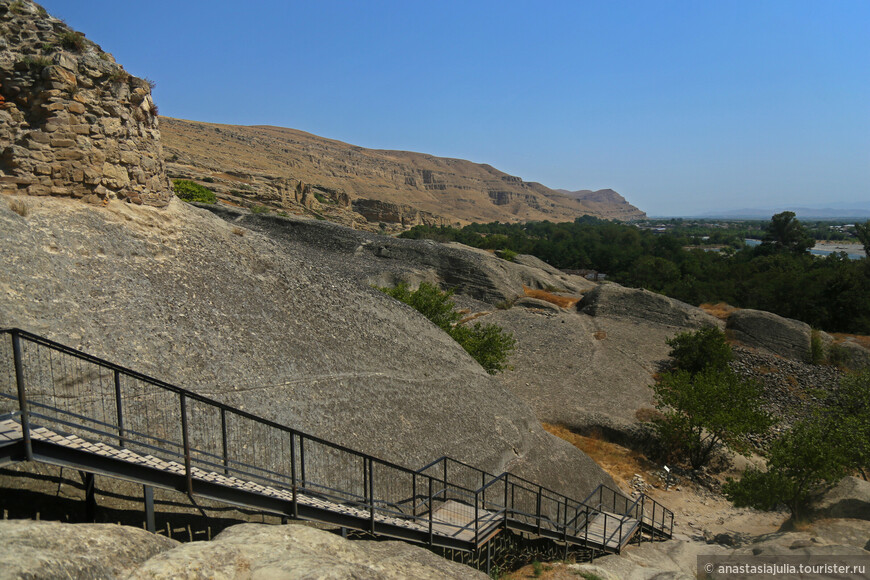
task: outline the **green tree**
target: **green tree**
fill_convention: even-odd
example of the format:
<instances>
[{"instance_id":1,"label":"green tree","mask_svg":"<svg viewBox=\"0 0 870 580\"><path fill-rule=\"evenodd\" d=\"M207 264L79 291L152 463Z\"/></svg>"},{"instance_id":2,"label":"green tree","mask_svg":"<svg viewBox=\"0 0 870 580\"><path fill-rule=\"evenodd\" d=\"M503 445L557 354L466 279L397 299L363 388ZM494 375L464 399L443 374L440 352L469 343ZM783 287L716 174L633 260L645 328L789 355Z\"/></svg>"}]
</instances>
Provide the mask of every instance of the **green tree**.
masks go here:
<instances>
[{"instance_id":1,"label":"green tree","mask_svg":"<svg viewBox=\"0 0 870 580\"><path fill-rule=\"evenodd\" d=\"M393 288L379 288L384 292L394 298L411 306L443 330L449 333L461 317L451 299L453 291L441 291L437 286L424 282L419 285L417 290L411 291L406 283L401 283Z\"/></svg>"},{"instance_id":2,"label":"green tree","mask_svg":"<svg viewBox=\"0 0 870 580\"><path fill-rule=\"evenodd\" d=\"M216 203L216 197L213 191L203 186L192 181L179 179L173 181L173 188L176 196L184 201L191 202L198 202L211 204Z\"/></svg>"},{"instance_id":3,"label":"green tree","mask_svg":"<svg viewBox=\"0 0 870 580\"><path fill-rule=\"evenodd\" d=\"M772 422L770 416L761 409L761 386L754 382L743 380L728 369L710 367L693 374L685 369L664 373L653 387L655 406L664 414L654 424L662 442L671 446L669 450L685 457L694 469L699 469L708 463L714 451L723 446L743 454L748 453L750 435L766 432Z\"/></svg>"},{"instance_id":4,"label":"green tree","mask_svg":"<svg viewBox=\"0 0 870 580\"><path fill-rule=\"evenodd\" d=\"M471 327L459 324L462 315L456 310L451 298L453 291L442 291L434 285L425 282L420 284L417 290L411 291L407 285L402 283L393 288L379 288L385 293L411 306L447 333L455 340L490 374L504 370L508 356L514 350L516 342L513 336L497 325L476 323Z\"/></svg>"},{"instance_id":5,"label":"green tree","mask_svg":"<svg viewBox=\"0 0 870 580\"><path fill-rule=\"evenodd\" d=\"M672 348L668 355L673 359L673 369L686 371L692 375L698 374L705 369L710 368L719 371L727 370L728 364L733 358L733 351L726 341L725 333L713 326L707 326L692 332L681 333L665 342Z\"/></svg>"},{"instance_id":6,"label":"green tree","mask_svg":"<svg viewBox=\"0 0 870 580\"><path fill-rule=\"evenodd\" d=\"M828 403L832 411L832 422L841 433L841 441L848 468L858 470L866 481L870 472L870 370L865 369L861 372L845 376L841 381L839 387L831 394Z\"/></svg>"},{"instance_id":7,"label":"green tree","mask_svg":"<svg viewBox=\"0 0 870 580\"><path fill-rule=\"evenodd\" d=\"M870 219L863 224L856 223L855 226L856 235L864 248L865 256L870 257Z\"/></svg>"},{"instance_id":8,"label":"green tree","mask_svg":"<svg viewBox=\"0 0 870 580\"><path fill-rule=\"evenodd\" d=\"M761 246L763 250L778 252L782 251L800 254L812 248L815 242L800 222L795 217L795 212L787 211L773 215L763 238L763 242Z\"/></svg>"},{"instance_id":9,"label":"green tree","mask_svg":"<svg viewBox=\"0 0 870 580\"><path fill-rule=\"evenodd\" d=\"M724 495L738 507L751 507L764 510L772 510L781 505L786 505L794 519L800 519L811 497L825 486L838 480L844 475L847 459L843 453L842 431L826 417L818 415L799 422L772 443L770 448L766 471L755 469L746 470L740 480L729 479L723 487Z\"/></svg>"}]
</instances>

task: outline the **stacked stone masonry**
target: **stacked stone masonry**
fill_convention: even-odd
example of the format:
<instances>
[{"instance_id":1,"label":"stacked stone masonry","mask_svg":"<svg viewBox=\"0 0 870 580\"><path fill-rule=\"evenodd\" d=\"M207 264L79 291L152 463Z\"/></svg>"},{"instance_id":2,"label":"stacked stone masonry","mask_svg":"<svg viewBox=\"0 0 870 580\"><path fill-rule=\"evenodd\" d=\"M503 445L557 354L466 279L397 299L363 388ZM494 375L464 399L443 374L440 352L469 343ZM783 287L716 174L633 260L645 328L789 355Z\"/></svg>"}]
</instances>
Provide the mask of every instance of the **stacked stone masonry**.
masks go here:
<instances>
[{"instance_id":1,"label":"stacked stone masonry","mask_svg":"<svg viewBox=\"0 0 870 580\"><path fill-rule=\"evenodd\" d=\"M165 173L156 108L151 96L151 82L130 75L98 46L47 13L42 7L28 0L0 0L0 192L21 194L68 196L94 203L115 199L156 206L165 206L173 195Z\"/></svg>"}]
</instances>

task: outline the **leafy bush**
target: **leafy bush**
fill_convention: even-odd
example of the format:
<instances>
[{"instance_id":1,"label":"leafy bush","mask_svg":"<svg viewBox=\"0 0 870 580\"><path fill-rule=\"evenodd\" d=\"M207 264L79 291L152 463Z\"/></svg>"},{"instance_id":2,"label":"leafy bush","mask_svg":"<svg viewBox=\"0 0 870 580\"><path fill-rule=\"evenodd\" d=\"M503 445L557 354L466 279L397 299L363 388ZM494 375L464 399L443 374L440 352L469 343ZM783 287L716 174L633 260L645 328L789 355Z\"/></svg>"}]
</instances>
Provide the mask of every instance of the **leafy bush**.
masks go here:
<instances>
[{"instance_id":1,"label":"leafy bush","mask_svg":"<svg viewBox=\"0 0 870 580\"><path fill-rule=\"evenodd\" d=\"M663 374L653 387L656 408L662 412L663 417L653 422L663 446L672 454L686 458L694 469L699 469L708 463L716 449L723 446L743 454L749 454L749 435L765 432L773 424L768 414L760 409L762 390L760 384L742 379L728 369L718 369L711 366L693 375L687 370L677 370Z\"/></svg>"},{"instance_id":2,"label":"leafy bush","mask_svg":"<svg viewBox=\"0 0 870 580\"><path fill-rule=\"evenodd\" d=\"M513 336L495 324L482 324L476 321L472 327L457 324L449 334L490 374L494 374L505 369L508 354L513 351L516 345L516 341Z\"/></svg>"},{"instance_id":3,"label":"leafy bush","mask_svg":"<svg viewBox=\"0 0 870 580\"><path fill-rule=\"evenodd\" d=\"M512 335L496 325L476 323L471 327L457 324L462 317L451 300L454 291L442 291L434 285L423 282L416 291L411 291L407 284L402 283L393 288L378 288L383 292L413 307L453 338L490 374L504 370L507 358L515 347L516 342Z\"/></svg>"},{"instance_id":4,"label":"leafy bush","mask_svg":"<svg viewBox=\"0 0 870 580\"><path fill-rule=\"evenodd\" d=\"M499 257L505 260L510 262L514 262L519 253L510 249L506 249L499 252Z\"/></svg>"},{"instance_id":5,"label":"leafy bush","mask_svg":"<svg viewBox=\"0 0 870 580\"><path fill-rule=\"evenodd\" d=\"M201 185L191 181L182 179L173 180L173 188L176 196L184 201L191 202L197 202L211 204L216 203L217 199L213 191Z\"/></svg>"},{"instance_id":6,"label":"leafy bush","mask_svg":"<svg viewBox=\"0 0 870 580\"><path fill-rule=\"evenodd\" d=\"M836 481L845 474L845 459L839 430L826 419L817 416L798 423L771 444L766 471L748 469L739 481L731 479L723 486L723 493L738 507L751 507L764 510L772 510L781 505L785 505L795 519L799 519L811 497L827 483Z\"/></svg>"},{"instance_id":7,"label":"leafy bush","mask_svg":"<svg viewBox=\"0 0 870 580\"><path fill-rule=\"evenodd\" d=\"M819 331L813 328L811 335L811 346L808 363L815 365L822 364L826 359L826 354L824 344Z\"/></svg>"},{"instance_id":8,"label":"leafy bush","mask_svg":"<svg viewBox=\"0 0 870 580\"><path fill-rule=\"evenodd\" d=\"M722 488L726 495L737 507L753 507L770 511L783 504L789 509L795 519L799 519L813 495L850 472L859 471L866 480L870 471L870 370L843 377L838 388L831 393L824 402L824 412L820 411L796 424L771 444L766 471L751 469L746 471L738 482L732 479Z\"/></svg>"},{"instance_id":9,"label":"leafy bush","mask_svg":"<svg viewBox=\"0 0 870 580\"><path fill-rule=\"evenodd\" d=\"M718 370L727 370L727 365L733 358L733 353L726 341L724 333L716 327L708 326L693 332L681 333L665 342L672 348L669 354L673 359L673 367L678 370L683 370L693 375L698 373L707 368Z\"/></svg>"}]
</instances>

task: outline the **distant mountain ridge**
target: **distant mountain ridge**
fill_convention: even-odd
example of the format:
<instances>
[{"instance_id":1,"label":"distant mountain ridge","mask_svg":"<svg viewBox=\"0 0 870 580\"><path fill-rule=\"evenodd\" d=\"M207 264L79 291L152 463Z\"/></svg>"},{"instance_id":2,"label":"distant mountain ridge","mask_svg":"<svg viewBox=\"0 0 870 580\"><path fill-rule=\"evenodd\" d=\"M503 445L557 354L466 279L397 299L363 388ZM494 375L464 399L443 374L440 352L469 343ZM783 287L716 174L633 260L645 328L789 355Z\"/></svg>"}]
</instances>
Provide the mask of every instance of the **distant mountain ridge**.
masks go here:
<instances>
[{"instance_id":1,"label":"distant mountain ridge","mask_svg":"<svg viewBox=\"0 0 870 580\"><path fill-rule=\"evenodd\" d=\"M405 227L422 223L463 224L473 222L515 222L533 220L568 221L583 215L626 221L645 218L646 214L609 189L587 195L571 195L502 172L489 165L413 152L367 149L292 129L269 126L239 126L214 124L161 117L161 133L170 172L174 175L208 181L220 197L245 206L255 201L277 205L299 203L309 210L348 225L398 223ZM301 181L312 188L312 195L305 200L286 194Z\"/></svg>"},{"instance_id":2,"label":"distant mountain ridge","mask_svg":"<svg viewBox=\"0 0 870 580\"><path fill-rule=\"evenodd\" d=\"M870 207L861 208L857 207L845 207L841 208L835 207L812 208L808 207L790 207L786 209L747 208L709 212L693 217L735 219L767 219L776 214L785 211L793 211L798 219L865 219L870 218Z\"/></svg>"}]
</instances>

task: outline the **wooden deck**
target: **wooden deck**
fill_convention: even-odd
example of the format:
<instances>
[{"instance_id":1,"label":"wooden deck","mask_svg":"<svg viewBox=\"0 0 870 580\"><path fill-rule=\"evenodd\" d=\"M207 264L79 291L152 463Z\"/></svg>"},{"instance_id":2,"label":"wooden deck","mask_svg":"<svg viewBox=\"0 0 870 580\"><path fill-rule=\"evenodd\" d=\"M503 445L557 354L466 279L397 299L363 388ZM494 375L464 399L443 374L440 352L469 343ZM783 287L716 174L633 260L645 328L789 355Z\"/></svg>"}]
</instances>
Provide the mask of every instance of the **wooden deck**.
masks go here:
<instances>
[{"instance_id":1,"label":"wooden deck","mask_svg":"<svg viewBox=\"0 0 870 580\"><path fill-rule=\"evenodd\" d=\"M611 551L618 551L628 543L640 528L638 520L607 512L601 512L593 517L590 521L584 536L589 542L602 547Z\"/></svg>"}]
</instances>

